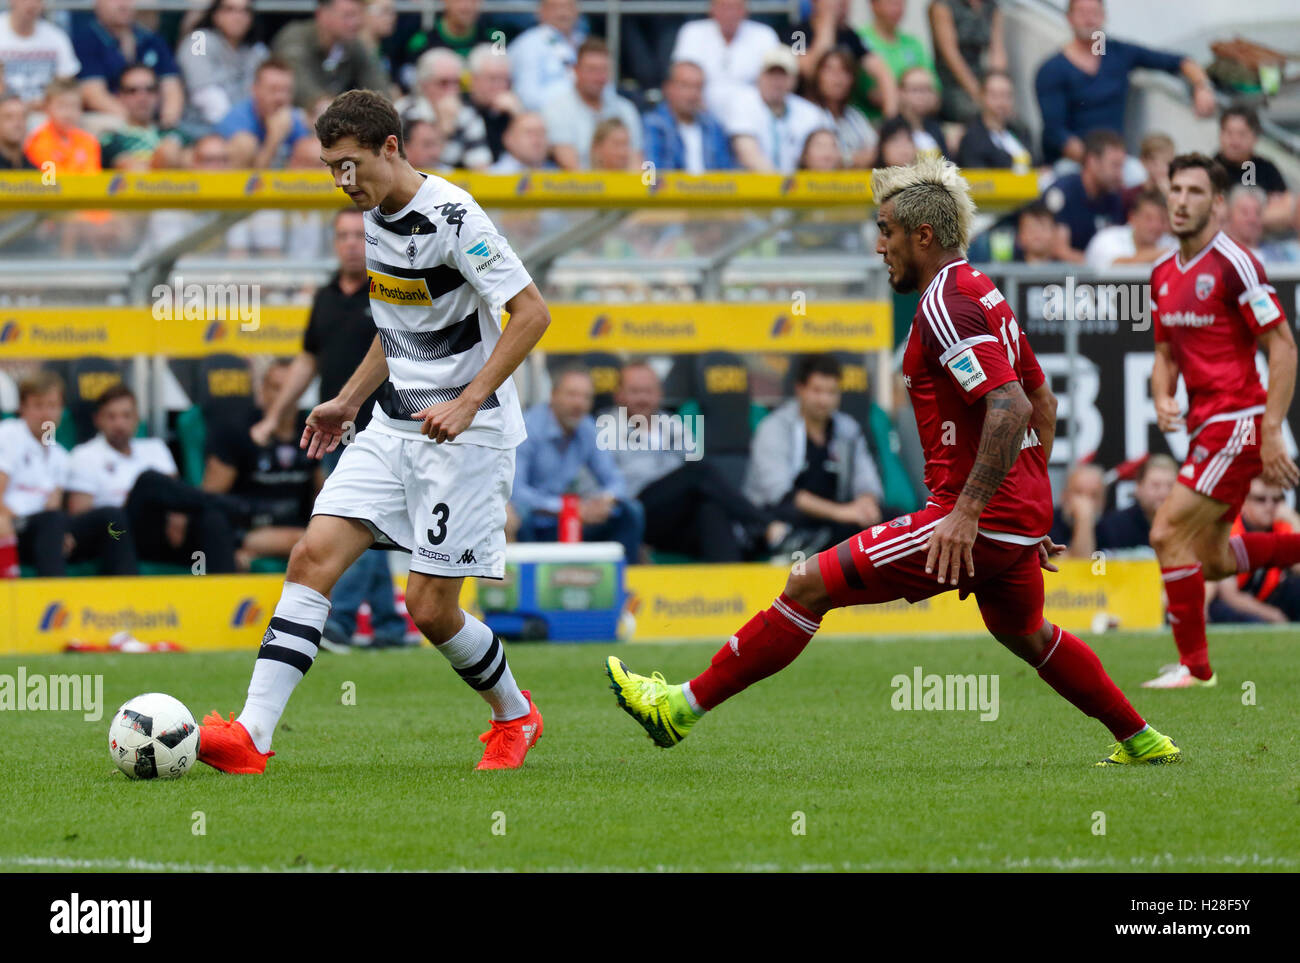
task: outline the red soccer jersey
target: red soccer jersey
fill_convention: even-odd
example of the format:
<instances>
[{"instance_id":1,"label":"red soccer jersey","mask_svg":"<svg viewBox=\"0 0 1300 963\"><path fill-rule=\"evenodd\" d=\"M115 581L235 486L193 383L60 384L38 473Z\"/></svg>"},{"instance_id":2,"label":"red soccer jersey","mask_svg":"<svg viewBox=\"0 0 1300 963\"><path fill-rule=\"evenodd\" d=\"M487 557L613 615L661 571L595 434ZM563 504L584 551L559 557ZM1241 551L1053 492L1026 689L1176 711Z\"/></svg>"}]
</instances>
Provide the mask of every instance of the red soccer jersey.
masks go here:
<instances>
[{"instance_id":1,"label":"red soccer jersey","mask_svg":"<svg viewBox=\"0 0 1300 963\"><path fill-rule=\"evenodd\" d=\"M908 336L903 362L903 371L926 457L925 481L933 502L951 510L974 466L982 432L986 407L978 402L989 390L1018 379L1027 393L1039 387L1046 379L1006 300L990 279L961 259L945 264L923 293ZM1048 532L1052 523L1052 497L1043 449L1035 431L1029 430L1013 467L980 516L980 532L992 538L1031 545Z\"/></svg>"},{"instance_id":2,"label":"red soccer jersey","mask_svg":"<svg viewBox=\"0 0 1300 963\"><path fill-rule=\"evenodd\" d=\"M1155 342L1168 344L1184 380L1189 396L1189 410L1186 419L1189 434L1194 435L1207 423L1246 417L1263 412L1267 394L1256 371L1256 339L1260 332L1285 321L1282 307L1257 258L1220 231L1201 252L1184 265L1177 250L1156 262L1151 274L1152 314Z\"/></svg>"}]
</instances>

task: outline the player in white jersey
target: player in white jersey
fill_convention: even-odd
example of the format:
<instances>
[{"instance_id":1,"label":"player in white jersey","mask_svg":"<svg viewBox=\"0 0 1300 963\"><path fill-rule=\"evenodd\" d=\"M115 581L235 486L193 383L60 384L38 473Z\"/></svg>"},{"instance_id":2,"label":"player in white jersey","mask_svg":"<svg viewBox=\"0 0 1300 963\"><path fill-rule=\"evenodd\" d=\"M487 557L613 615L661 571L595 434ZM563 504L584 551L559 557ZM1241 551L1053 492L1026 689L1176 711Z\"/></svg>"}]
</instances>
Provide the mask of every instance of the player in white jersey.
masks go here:
<instances>
[{"instance_id":1,"label":"player in white jersey","mask_svg":"<svg viewBox=\"0 0 1300 963\"><path fill-rule=\"evenodd\" d=\"M509 378L550 324L545 301L509 244L470 195L439 177L416 171L405 159L399 119L390 102L375 92L354 90L338 96L315 124L322 155L337 184L365 215L370 302L378 334L355 373L336 397L317 406L308 418L301 444L314 459L351 440L317 499L309 527L290 555L283 592L262 642L243 711L235 721L210 713L201 729L199 759L227 772L263 772L273 731L294 688L314 661L335 581L363 551L376 544L412 553L405 605L417 626L491 707L492 719L479 769L517 768L542 732L542 718L529 694L516 686L500 639L458 604L464 575L501 578L504 573L504 522L514 471L514 449L525 436L517 395ZM383 385L368 428L349 439L359 404ZM503 306L512 318L504 333L500 321Z\"/></svg>"}]
</instances>

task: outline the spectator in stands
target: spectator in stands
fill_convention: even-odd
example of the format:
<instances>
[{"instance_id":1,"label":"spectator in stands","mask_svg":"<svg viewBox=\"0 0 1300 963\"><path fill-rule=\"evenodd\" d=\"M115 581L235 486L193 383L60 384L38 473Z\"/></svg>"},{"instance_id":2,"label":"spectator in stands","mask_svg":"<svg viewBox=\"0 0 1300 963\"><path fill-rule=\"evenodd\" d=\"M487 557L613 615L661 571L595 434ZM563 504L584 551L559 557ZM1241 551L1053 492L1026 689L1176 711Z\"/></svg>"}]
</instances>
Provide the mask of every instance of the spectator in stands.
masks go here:
<instances>
[{"instance_id":1,"label":"spectator in stands","mask_svg":"<svg viewBox=\"0 0 1300 963\"><path fill-rule=\"evenodd\" d=\"M1036 201L1022 209L1017 218L1017 231L1015 245L1015 259L1023 263L1044 263L1053 262L1057 241L1057 226L1054 214L1040 201Z\"/></svg>"},{"instance_id":2,"label":"spectator in stands","mask_svg":"<svg viewBox=\"0 0 1300 963\"><path fill-rule=\"evenodd\" d=\"M728 136L720 121L703 108L704 72L700 65L687 61L676 61L670 65L663 87L663 100L655 109L644 117L646 159L660 170L678 170L697 175L706 171L730 169L735 165Z\"/></svg>"},{"instance_id":3,"label":"spectator in stands","mask_svg":"<svg viewBox=\"0 0 1300 963\"><path fill-rule=\"evenodd\" d=\"M625 480L629 495L639 500L645 517L644 543L659 550L685 553L708 563L740 562L747 556L750 540L758 540L773 546L789 527L768 519L707 460L698 458L704 438L685 438L685 431L675 432L663 408L662 383L651 367L644 362L631 362L622 367L614 400L625 410L627 435L613 438L612 458Z\"/></svg>"},{"instance_id":4,"label":"spectator in stands","mask_svg":"<svg viewBox=\"0 0 1300 963\"><path fill-rule=\"evenodd\" d=\"M808 136L800 155L798 170L827 172L846 169L839 141L834 130L822 128L812 131Z\"/></svg>"},{"instance_id":5,"label":"spectator in stands","mask_svg":"<svg viewBox=\"0 0 1300 963\"><path fill-rule=\"evenodd\" d=\"M937 87L939 81L928 45L920 37L898 30L905 11L905 0L871 0L872 17L870 22L859 33L869 49L884 60L896 81L900 81L905 72L914 67L923 67L929 72ZM875 119L882 115L877 103L867 103L866 112L870 118Z\"/></svg>"},{"instance_id":6,"label":"spectator in stands","mask_svg":"<svg viewBox=\"0 0 1300 963\"><path fill-rule=\"evenodd\" d=\"M742 168L754 171L774 171L788 173L795 170L805 142L812 131L826 125L825 112L793 92L797 76L796 58L790 48L777 44L762 56L761 70L756 87L735 88L725 116L734 154Z\"/></svg>"},{"instance_id":7,"label":"spectator in stands","mask_svg":"<svg viewBox=\"0 0 1300 963\"><path fill-rule=\"evenodd\" d=\"M1208 612L1211 622L1287 623L1300 621L1300 565L1289 568L1268 567L1240 573L1218 582ZM1248 533L1290 534L1295 531L1291 520L1285 517L1285 496L1281 488L1269 484L1260 476L1252 480L1240 514L1232 526L1231 533L1235 541Z\"/></svg>"},{"instance_id":8,"label":"spectator in stands","mask_svg":"<svg viewBox=\"0 0 1300 963\"><path fill-rule=\"evenodd\" d=\"M318 0L313 19L294 20L283 26L273 40L272 50L276 57L290 66L294 79L294 104L308 110L323 96L335 96L349 89L389 90L389 81L378 59L359 39L364 20L364 9L360 0Z\"/></svg>"},{"instance_id":9,"label":"spectator in stands","mask_svg":"<svg viewBox=\"0 0 1300 963\"><path fill-rule=\"evenodd\" d=\"M188 110L193 120L209 126L216 126L235 105L250 97L256 69L269 55L268 47L256 36L252 0L212 0L191 34L178 45L177 59L188 95Z\"/></svg>"},{"instance_id":10,"label":"spectator in stands","mask_svg":"<svg viewBox=\"0 0 1300 963\"><path fill-rule=\"evenodd\" d=\"M68 35L57 26L43 18L45 0L10 0L10 9L0 14L0 74L4 75L0 90L7 90L17 95L24 104L31 108L38 108L43 101L46 86L56 78L74 79L80 71L81 66Z\"/></svg>"},{"instance_id":11,"label":"spectator in stands","mask_svg":"<svg viewBox=\"0 0 1300 963\"><path fill-rule=\"evenodd\" d=\"M394 0L365 0L365 8L362 28L359 34L359 40L378 62L383 73L388 80L388 85L382 91L394 98L400 91L395 82L396 72L386 49L391 49L393 36L397 25L397 15Z\"/></svg>"},{"instance_id":12,"label":"spectator in stands","mask_svg":"<svg viewBox=\"0 0 1300 963\"><path fill-rule=\"evenodd\" d=\"M937 155L949 156L949 149L942 127L937 118L939 99L932 76L927 70L918 67L907 70L900 81L900 116L906 121L914 140L918 155Z\"/></svg>"},{"instance_id":13,"label":"spectator in stands","mask_svg":"<svg viewBox=\"0 0 1300 963\"><path fill-rule=\"evenodd\" d=\"M1087 463L1079 463L1074 466L1068 474L1060 502L1054 510L1054 519L1049 534L1054 542L1067 546L1066 558L1089 558L1096 549L1096 523L1102 513L1105 502L1105 485L1104 474L1098 466Z\"/></svg>"},{"instance_id":14,"label":"spectator in stands","mask_svg":"<svg viewBox=\"0 0 1300 963\"><path fill-rule=\"evenodd\" d=\"M1003 16L995 0L931 0L928 11L941 97L940 116L946 121L967 125L977 118L982 110L983 81L986 70L1005 71L1008 65L1003 28Z\"/></svg>"},{"instance_id":15,"label":"spectator in stands","mask_svg":"<svg viewBox=\"0 0 1300 963\"><path fill-rule=\"evenodd\" d=\"M1137 198L1130 211L1127 224L1103 228L1094 235L1085 252L1085 261L1090 268L1100 272L1114 265L1152 264L1166 253L1177 247L1177 240L1170 234L1166 198L1156 190L1144 190Z\"/></svg>"},{"instance_id":16,"label":"spectator in stands","mask_svg":"<svg viewBox=\"0 0 1300 963\"><path fill-rule=\"evenodd\" d=\"M287 388L291 362L278 359L270 365L259 384L258 411L253 414L254 424L262 420L263 412L277 410L281 414L266 442L260 444L251 436L250 424L220 423L207 440L206 462L202 483L203 491L219 494L233 494L247 503L247 513L237 519L237 569L247 572L254 557L286 558L303 534L322 480L320 469L299 446L305 421L291 406L276 408L277 399Z\"/></svg>"},{"instance_id":17,"label":"spectator in stands","mask_svg":"<svg viewBox=\"0 0 1300 963\"><path fill-rule=\"evenodd\" d=\"M1116 549L1148 548L1151 523L1159 507L1168 496L1176 483L1179 467L1175 460L1166 454L1154 454L1148 456L1138 468L1136 476L1135 500L1128 508L1106 511L1098 521L1096 528L1096 548L1105 550Z\"/></svg>"},{"instance_id":18,"label":"spectator in stands","mask_svg":"<svg viewBox=\"0 0 1300 963\"><path fill-rule=\"evenodd\" d=\"M31 163L38 168L49 162L58 174L94 174L102 171L100 144L94 137L80 126L82 115L80 90L77 81L57 77L47 85L45 103L46 122L28 134L24 150Z\"/></svg>"},{"instance_id":19,"label":"spectator in stands","mask_svg":"<svg viewBox=\"0 0 1300 963\"><path fill-rule=\"evenodd\" d=\"M870 456L863 431L855 419L839 410L842 368L830 354L801 357L796 370L795 398L782 403L760 422L754 435L743 491L753 504L794 527L786 547L797 548L808 556L831 547L882 520L881 499L883 490L879 473Z\"/></svg>"},{"instance_id":20,"label":"spectator in stands","mask_svg":"<svg viewBox=\"0 0 1300 963\"><path fill-rule=\"evenodd\" d=\"M538 24L520 34L508 47L512 77L512 85L527 110L539 113L553 93L571 82L578 46L584 38L579 25L579 10L577 0L541 0L537 6Z\"/></svg>"},{"instance_id":21,"label":"spectator in stands","mask_svg":"<svg viewBox=\"0 0 1300 963\"><path fill-rule=\"evenodd\" d=\"M978 115L968 121L955 160L962 168L977 168L1012 169L1022 173L1028 171L1034 162L1028 145L1032 141L1026 130L1015 119L1015 89L1010 75L1003 71L990 69L985 72L981 87L981 107Z\"/></svg>"},{"instance_id":22,"label":"spectator in stands","mask_svg":"<svg viewBox=\"0 0 1300 963\"><path fill-rule=\"evenodd\" d=\"M0 170L26 170L35 169L22 148L26 139L27 121L27 112L24 102L16 92L0 90Z\"/></svg>"},{"instance_id":23,"label":"spectator in stands","mask_svg":"<svg viewBox=\"0 0 1300 963\"><path fill-rule=\"evenodd\" d=\"M747 0L712 0L709 18L685 22L678 32L671 60L686 60L699 64L705 71L705 106L716 116L725 120L729 117L729 106L739 90L753 88L765 66L764 56L781 41L772 27L747 19Z\"/></svg>"},{"instance_id":24,"label":"spectator in stands","mask_svg":"<svg viewBox=\"0 0 1300 963\"><path fill-rule=\"evenodd\" d=\"M553 383L550 401L534 405L525 415L527 438L516 450L516 471L507 522L507 533L514 533L520 542L556 540L563 494L579 495L578 510L584 541L612 540L622 543L628 561L638 561L645 516L639 502L628 494L626 482L609 452L598 447L596 425L591 413L595 391L589 373L583 368L571 368L559 373Z\"/></svg>"},{"instance_id":25,"label":"spectator in stands","mask_svg":"<svg viewBox=\"0 0 1300 963\"><path fill-rule=\"evenodd\" d=\"M1122 138L1112 130L1098 129L1087 135L1081 171L1060 177L1044 192L1043 201L1056 217L1058 224L1056 259L1081 264L1089 242L1101 228L1123 223L1122 187L1125 152Z\"/></svg>"},{"instance_id":26,"label":"spectator in stands","mask_svg":"<svg viewBox=\"0 0 1300 963\"><path fill-rule=\"evenodd\" d=\"M615 93L610 84L610 61L607 44L598 38L588 38L579 48L575 65L573 84L556 89L549 98L542 112L553 157L558 166L566 170L590 169L590 143L597 124L602 118L615 117L623 121L630 135L633 166L639 167L642 159L642 130L640 117L631 102Z\"/></svg>"},{"instance_id":27,"label":"spectator in stands","mask_svg":"<svg viewBox=\"0 0 1300 963\"><path fill-rule=\"evenodd\" d=\"M1170 189L1168 166L1175 155L1176 149L1173 140L1167 135L1159 132L1146 135L1142 140L1139 149L1139 160L1146 173L1146 179L1141 185L1124 189L1122 194L1125 216L1129 214L1134 201L1139 193L1144 190L1156 190L1167 197Z\"/></svg>"},{"instance_id":28,"label":"spectator in stands","mask_svg":"<svg viewBox=\"0 0 1300 963\"><path fill-rule=\"evenodd\" d=\"M133 535L122 509L105 506L71 518L62 508L69 466L68 454L54 439L54 431L63 408L63 384L56 374L43 370L20 380L18 418L0 421L0 577L16 577L19 560L32 566L39 578L64 576L67 562L98 561L102 575L130 575L138 572Z\"/></svg>"},{"instance_id":29,"label":"spectator in stands","mask_svg":"<svg viewBox=\"0 0 1300 963\"><path fill-rule=\"evenodd\" d=\"M235 572L234 532L227 514L235 508L228 499L203 492L179 480L177 466L167 445L159 439L138 437L139 413L135 394L122 382L107 388L96 400L94 418L96 437L75 447L70 454L67 486L69 514L75 517L104 508L122 509L140 558L191 567L195 561L194 552L202 552L203 567L210 575Z\"/></svg>"},{"instance_id":30,"label":"spectator in stands","mask_svg":"<svg viewBox=\"0 0 1300 963\"><path fill-rule=\"evenodd\" d=\"M347 207L333 216L333 248L339 270L314 293L301 350L287 369L284 386L261 419L248 431L254 445L267 446L284 420L293 416L305 389L319 375L319 398L336 398L378 334L370 311L363 212ZM332 608L322 634L330 649L349 645L356 630L357 614L363 601L370 605L374 647L402 644L406 622L395 610L391 572L385 551L371 550L363 553L338 581L331 596ZM358 409L353 434L367 427L379 393L378 388ZM325 475L334 470L346 447L342 445L321 459Z\"/></svg>"},{"instance_id":31,"label":"spectator in stands","mask_svg":"<svg viewBox=\"0 0 1300 963\"><path fill-rule=\"evenodd\" d=\"M1251 108L1235 104L1224 110L1220 118L1219 151L1214 157L1226 169L1233 180L1248 186L1257 186L1264 190L1268 199L1264 210L1263 223L1265 233L1281 233L1291 230L1296 208L1295 200L1277 166L1267 159L1256 154L1255 149L1261 129L1258 114Z\"/></svg>"},{"instance_id":32,"label":"spectator in stands","mask_svg":"<svg viewBox=\"0 0 1300 963\"><path fill-rule=\"evenodd\" d=\"M1268 197L1261 187L1237 184L1227 194L1224 230L1230 238L1250 251L1261 261L1265 260L1261 245L1263 237L1263 216Z\"/></svg>"},{"instance_id":33,"label":"spectator in stands","mask_svg":"<svg viewBox=\"0 0 1300 963\"><path fill-rule=\"evenodd\" d=\"M898 109L898 93L896 79L888 64L865 45L860 35L847 23L849 0L812 0L811 19L789 25L781 34L781 41L797 52L803 91L809 99L818 103L817 78L823 67L825 55L838 48L848 55L849 71L848 92L852 94L860 73L870 79L872 92L877 97L884 117L894 116Z\"/></svg>"},{"instance_id":34,"label":"spectator in stands","mask_svg":"<svg viewBox=\"0 0 1300 963\"><path fill-rule=\"evenodd\" d=\"M541 115L533 112L524 111L514 115L503 137L504 153L489 169L489 173L514 174L549 166L545 123Z\"/></svg>"},{"instance_id":35,"label":"spectator in stands","mask_svg":"<svg viewBox=\"0 0 1300 963\"><path fill-rule=\"evenodd\" d=\"M233 167L242 168L281 168L285 166L297 140L312 134L300 109L294 106L295 75L292 66L278 57L270 57L256 67L251 96L235 105L217 126L216 132L228 140Z\"/></svg>"},{"instance_id":36,"label":"spectator in stands","mask_svg":"<svg viewBox=\"0 0 1300 963\"><path fill-rule=\"evenodd\" d=\"M593 133L590 154L592 170L615 171L627 171L633 169L631 162L632 157L630 135L623 121L616 117L609 117L599 122Z\"/></svg>"},{"instance_id":37,"label":"spectator in stands","mask_svg":"<svg viewBox=\"0 0 1300 963\"><path fill-rule=\"evenodd\" d=\"M421 55L416 66L416 91L398 100L394 106L404 123L418 118L436 124L444 141L441 163L448 168L485 169L492 161L484 119L461 95L461 81L465 63L457 53L445 47L434 47Z\"/></svg>"},{"instance_id":38,"label":"spectator in stands","mask_svg":"<svg viewBox=\"0 0 1300 963\"><path fill-rule=\"evenodd\" d=\"M160 96L158 82L152 69L141 64L126 68L121 75L118 95L126 110L125 123L103 133L100 138L102 164L105 168L140 171L181 167L182 137L176 130L162 130L157 121Z\"/></svg>"},{"instance_id":39,"label":"spectator in stands","mask_svg":"<svg viewBox=\"0 0 1300 963\"><path fill-rule=\"evenodd\" d=\"M860 169L870 168L875 160L878 136L863 112L850 103L857 66L849 50L838 47L834 47L821 54L810 79L810 101L825 111L827 123L835 131L841 155L841 167Z\"/></svg>"},{"instance_id":40,"label":"spectator in stands","mask_svg":"<svg viewBox=\"0 0 1300 963\"><path fill-rule=\"evenodd\" d=\"M430 171L445 170L440 158L446 146L439 127L427 120L413 119L404 124L403 143L408 162L417 170Z\"/></svg>"},{"instance_id":41,"label":"spectator in stands","mask_svg":"<svg viewBox=\"0 0 1300 963\"><path fill-rule=\"evenodd\" d=\"M125 120L125 108L116 97L122 72L130 65L141 64L151 67L159 78L161 99L159 121L162 128L171 129L179 125L185 105L184 89L174 57L162 37L135 22L135 0L95 0L94 15L74 26L71 39L81 66L79 77L85 109L115 120Z\"/></svg>"},{"instance_id":42,"label":"spectator in stands","mask_svg":"<svg viewBox=\"0 0 1300 963\"><path fill-rule=\"evenodd\" d=\"M1140 67L1182 74L1193 87L1193 107L1200 117L1212 116L1215 104L1213 90L1203 69L1193 59L1124 42L1105 34L1105 10L1103 0L1069 0L1066 16L1073 38L1039 67L1035 82L1037 97L1044 122L1042 151L1046 163L1054 163L1062 157L1083 164L1086 134L1098 128L1122 134L1130 71Z\"/></svg>"},{"instance_id":43,"label":"spectator in stands","mask_svg":"<svg viewBox=\"0 0 1300 963\"><path fill-rule=\"evenodd\" d=\"M508 56L496 52L492 45L483 44L473 49L468 60L469 86L464 96L467 103L478 112L484 123L488 145L494 162L504 154L504 133L512 117L523 109L520 99L511 88L511 68Z\"/></svg>"},{"instance_id":44,"label":"spectator in stands","mask_svg":"<svg viewBox=\"0 0 1300 963\"><path fill-rule=\"evenodd\" d=\"M620 19L621 76L642 92L654 91L661 88L666 79L678 33L687 20L685 15L657 11L650 13L623 13Z\"/></svg>"},{"instance_id":45,"label":"spectator in stands","mask_svg":"<svg viewBox=\"0 0 1300 963\"><path fill-rule=\"evenodd\" d=\"M493 31L480 19L482 0L444 0L441 12L435 17L432 30L415 32L407 45L403 60L404 65L417 64L425 52L437 49L446 49L456 54L463 64L475 47L485 44L491 45ZM413 86L413 80L409 68L405 73L405 86Z\"/></svg>"},{"instance_id":46,"label":"spectator in stands","mask_svg":"<svg viewBox=\"0 0 1300 963\"><path fill-rule=\"evenodd\" d=\"M907 166L915 162L917 155L917 150L911 129L906 120L899 116L886 121L880 129L876 165L881 167L892 166Z\"/></svg>"}]
</instances>

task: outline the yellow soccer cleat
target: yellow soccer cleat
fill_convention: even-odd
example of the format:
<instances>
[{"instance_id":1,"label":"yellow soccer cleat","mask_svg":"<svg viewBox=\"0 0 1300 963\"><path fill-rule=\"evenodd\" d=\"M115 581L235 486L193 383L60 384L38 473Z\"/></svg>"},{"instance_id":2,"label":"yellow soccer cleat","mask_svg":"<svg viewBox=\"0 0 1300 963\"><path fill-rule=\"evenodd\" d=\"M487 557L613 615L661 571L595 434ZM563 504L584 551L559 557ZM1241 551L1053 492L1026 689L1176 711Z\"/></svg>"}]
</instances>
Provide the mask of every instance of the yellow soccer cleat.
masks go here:
<instances>
[{"instance_id":1,"label":"yellow soccer cleat","mask_svg":"<svg viewBox=\"0 0 1300 963\"><path fill-rule=\"evenodd\" d=\"M1123 743L1116 743L1110 756L1095 764L1099 766L1147 764L1157 765L1178 763L1182 761L1182 753L1178 746L1169 738L1149 728Z\"/></svg>"},{"instance_id":2,"label":"yellow soccer cleat","mask_svg":"<svg viewBox=\"0 0 1300 963\"><path fill-rule=\"evenodd\" d=\"M648 677L630 672L620 659L611 656L607 660L605 669L620 706L642 726L655 744L662 748L671 748L683 740L698 718L687 703L679 685L669 685L659 671Z\"/></svg>"}]
</instances>

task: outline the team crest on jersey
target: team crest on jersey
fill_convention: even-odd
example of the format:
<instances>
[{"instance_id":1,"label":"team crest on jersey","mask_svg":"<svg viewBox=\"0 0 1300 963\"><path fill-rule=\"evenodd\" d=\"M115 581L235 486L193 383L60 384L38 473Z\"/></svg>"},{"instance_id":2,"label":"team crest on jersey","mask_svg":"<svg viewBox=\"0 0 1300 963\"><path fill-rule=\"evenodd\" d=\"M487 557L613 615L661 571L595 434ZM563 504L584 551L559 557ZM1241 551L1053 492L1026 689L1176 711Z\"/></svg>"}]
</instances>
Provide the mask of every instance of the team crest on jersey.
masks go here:
<instances>
[{"instance_id":1,"label":"team crest on jersey","mask_svg":"<svg viewBox=\"0 0 1300 963\"><path fill-rule=\"evenodd\" d=\"M1209 455L1209 451L1202 445L1197 444L1194 448L1192 454L1192 460L1194 464L1199 464L1205 460Z\"/></svg>"},{"instance_id":2,"label":"team crest on jersey","mask_svg":"<svg viewBox=\"0 0 1300 963\"><path fill-rule=\"evenodd\" d=\"M900 528L909 526L911 523L911 518L910 513L906 515L900 516L892 520L888 523L888 527L895 528Z\"/></svg>"},{"instance_id":3,"label":"team crest on jersey","mask_svg":"<svg viewBox=\"0 0 1300 963\"><path fill-rule=\"evenodd\" d=\"M1207 273L1197 275L1195 283L1195 293L1198 299L1203 301L1208 299L1213 292L1215 281L1214 275Z\"/></svg>"},{"instance_id":4,"label":"team crest on jersey","mask_svg":"<svg viewBox=\"0 0 1300 963\"><path fill-rule=\"evenodd\" d=\"M406 254L411 265L413 268L418 253L418 249L414 237L412 237L406 249Z\"/></svg>"}]
</instances>

